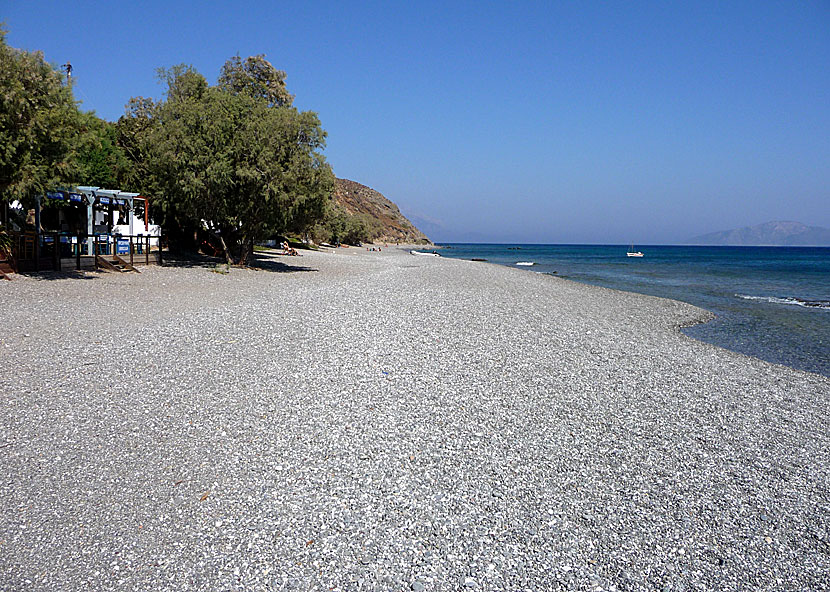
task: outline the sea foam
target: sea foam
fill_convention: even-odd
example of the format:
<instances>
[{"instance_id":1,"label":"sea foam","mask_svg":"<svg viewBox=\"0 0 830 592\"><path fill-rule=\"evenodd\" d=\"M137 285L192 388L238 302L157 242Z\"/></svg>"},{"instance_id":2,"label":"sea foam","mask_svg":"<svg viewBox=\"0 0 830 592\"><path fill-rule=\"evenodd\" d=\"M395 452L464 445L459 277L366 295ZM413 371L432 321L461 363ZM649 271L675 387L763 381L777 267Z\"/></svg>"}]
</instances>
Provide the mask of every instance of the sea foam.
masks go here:
<instances>
[{"instance_id":1,"label":"sea foam","mask_svg":"<svg viewBox=\"0 0 830 592\"><path fill-rule=\"evenodd\" d=\"M830 310L830 300L812 299L806 299L795 297L778 297L756 296L741 294L735 294L736 297L746 300L750 300L761 301L776 304L795 305L810 308Z\"/></svg>"}]
</instances>

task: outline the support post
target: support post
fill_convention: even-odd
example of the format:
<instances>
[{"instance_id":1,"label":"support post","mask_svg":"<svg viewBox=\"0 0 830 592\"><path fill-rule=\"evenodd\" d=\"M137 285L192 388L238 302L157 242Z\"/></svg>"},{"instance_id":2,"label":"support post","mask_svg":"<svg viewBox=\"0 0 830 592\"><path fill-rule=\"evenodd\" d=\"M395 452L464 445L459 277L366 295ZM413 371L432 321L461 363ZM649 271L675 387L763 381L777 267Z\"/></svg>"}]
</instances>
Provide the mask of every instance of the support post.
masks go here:
<instances>
[{"instance_id":1,"label":"support post","mask_svg":"<svg viewBox=\"0 0 830 592\"><path fill-rule=\"evenodd\" d=\"M34 243L35 267L35 272L39 272L40 256L40 219L41 197L36 195L35 222L35 239Z\"/></svg>"},{"instance_id":2,"label":"support post","mask_svg":"<svg viewBox=\"0 0 830 592\"><path fill-rule=\"evenodd\" d=\"M149 266L149 261L150 243L150 239L149 235L146 235L146 239L145 260L145 264Z\"/></svg>"},{"instance_id":3,"label":"support post","mask_svg":"<svg viewBox=\"0 0 830 592\"><path fill-rule=\"evenodd\" d=\"M76 238L76 270L79 271L81 270L81 238L79 234Z\"/></svg>"},{"instance_id":4,"label":"support post","mask_svg":"<svg viewBox=\"0 0 830 592\"><path fill-rule=\"evenodd\" d=\"M94 198L87 197L88 204L87 205L87 240L88 254L93 255L98 255L94 251L95 244L94 233L94 210L93 208Z\"/></svg>"},{"instance_id":5,"label":"support post","mask_svg":"<svg viewBox=\"0 0 830 592\"><path fill-rule=\"evenodd\" d=\"M129 245L130 265L132 266L134 263L134 253L133 238L132 233L129 238ZM131 221L131 225L132 227L132 223Z\"/></svg>"}]
</instances>

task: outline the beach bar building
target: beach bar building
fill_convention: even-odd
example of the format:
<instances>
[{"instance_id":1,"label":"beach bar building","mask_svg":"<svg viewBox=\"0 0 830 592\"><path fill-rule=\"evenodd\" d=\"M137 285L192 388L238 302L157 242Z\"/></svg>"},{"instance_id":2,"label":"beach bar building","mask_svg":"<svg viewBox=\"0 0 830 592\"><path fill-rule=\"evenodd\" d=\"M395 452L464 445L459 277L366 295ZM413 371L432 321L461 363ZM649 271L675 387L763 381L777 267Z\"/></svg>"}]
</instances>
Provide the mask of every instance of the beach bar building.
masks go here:
<instances>
[{"instance_id":1,"label":"beach bar building","mask_svg":"<svg viewBox=\"0 0 830 592\"><path fill-rule=\"evenodd\" d=\"M9 204L3 204L5 224L10 230L12 245L11 253L5 262L5 268L15 272L32 272L58 270L103 269L111 271L137 271L136 265L162 264L165 245L159 226L151 223L149 198L136 193L90 186L79 186L69 190L55 190L35 198L35 207L24 215L20 206L9 208Z\"/></svg>"}]
</instances>

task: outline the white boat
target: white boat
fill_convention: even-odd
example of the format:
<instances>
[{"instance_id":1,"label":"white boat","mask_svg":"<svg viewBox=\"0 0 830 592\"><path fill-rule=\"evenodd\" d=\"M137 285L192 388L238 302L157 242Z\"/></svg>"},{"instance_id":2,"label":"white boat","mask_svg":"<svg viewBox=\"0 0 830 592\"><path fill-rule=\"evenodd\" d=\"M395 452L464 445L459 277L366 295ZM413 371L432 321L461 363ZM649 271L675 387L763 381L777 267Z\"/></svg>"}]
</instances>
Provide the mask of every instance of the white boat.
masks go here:
<instances>
[{"instance_id":1,"label":"white boat","mask_svg":"<svg viewBox=\"0 0 830 592\"><path fill-rule=\"evenodd\" d=\"M420 252L415 250L410 250L410 254L413 255L418 255L429 256L438 257L441 256L437 253L424 252Z\"/></svg>"},{"instance_id":2,"label":"white boat","mask_svg":"<svg viewBox=\"0 0 830 592\"><path fill-rule=\"evenodd\" d=\"M514 265L521 266L532 266L536 263L533 262L521 261L519 262L518 262Z\"/></svg>"},{"instance_id":3,"label":"white boat","mask_svg":"<svg viewBox=\"0 0 830 592\"><path fill-rule=\"evenodd\" d=\"M633 243L632 243L629 248L627 253L627 257L643 257L644 255L643 253L639 251L635 251Z\"/></svg>"}]
</instances>

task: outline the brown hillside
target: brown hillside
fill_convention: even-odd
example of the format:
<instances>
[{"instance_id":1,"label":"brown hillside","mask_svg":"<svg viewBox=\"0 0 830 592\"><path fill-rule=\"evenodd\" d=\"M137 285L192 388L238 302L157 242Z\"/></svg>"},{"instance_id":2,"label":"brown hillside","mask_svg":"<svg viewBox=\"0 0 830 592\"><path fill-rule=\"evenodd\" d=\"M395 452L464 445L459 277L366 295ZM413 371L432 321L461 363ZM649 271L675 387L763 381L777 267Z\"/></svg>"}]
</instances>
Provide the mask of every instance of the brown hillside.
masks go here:
<instances>
[{"instance_id":1,"label":"brown hillside","mask_svg":"<svg viewBox=\"0 0 830 592\"><path fill-rule=\"evenodd\" d=\"M383 230L382 234L376 241L381 242L424 243L431 244L431 241L404 216L396 205L380 193L364 185L350 180L337 178L335 182L334 197L337 203L351 215L362 214L372 217L381 223Z\"/></svg>"}]
</instances>

